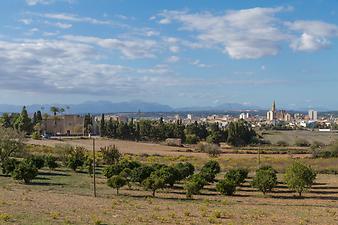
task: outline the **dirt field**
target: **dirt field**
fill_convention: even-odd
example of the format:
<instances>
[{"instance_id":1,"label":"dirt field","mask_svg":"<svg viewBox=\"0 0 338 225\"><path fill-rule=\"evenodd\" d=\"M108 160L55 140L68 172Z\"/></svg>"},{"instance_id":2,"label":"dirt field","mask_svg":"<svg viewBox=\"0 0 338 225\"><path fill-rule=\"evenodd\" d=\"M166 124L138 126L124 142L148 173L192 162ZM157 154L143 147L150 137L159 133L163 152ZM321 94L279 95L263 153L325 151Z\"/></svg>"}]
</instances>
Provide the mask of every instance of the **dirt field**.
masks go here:
<instances>
[{"instance_id":1,"label":"dirt field","mask_svg":"<svg viewBox=\"0 0 338 225\"><path fill-rule=\"evenodd\" d=\"M222 179L226 170L237 167L244 167L250 170L249 178L245 184L237 188L235 196L221 196L215 189L215 184L206 186L202 191L201 195L196 195L193 200L187 200L181 183L175 185L175 189L165 189L158 192L155 198L150 197L151 193L138 186L133 185L132 189L125 187L120 190L120 195L116 196L115 191L106 185L106 178L101 175L102 168L98 167L97 184L98 198L92 197L92 179L87 173L75 173L63 167L55 171L41 170L38 176L31 185L23 185L9 177L0 176L0 224L36 225L65 224L116 224L120 225L141 224L204 224L273 224L277 225L286 224L338 224L338 175L318 174L316 183L308 193L304 193L304 197L299 199L281 182L272 194L266 196L252 188L250 184L254 170L258 167L257 154L222 154L217 160L220 164L223 172L217 176ZM144 163L160 163L171 164L186 161L191 162L198 169L210 159L206 154L186 152L187 148L170 147L162 145L115 140L97 139L96 144L97 148L114 144L124 153L133 153L126 156ZM335 158L325 159L310 159L303 155L277 154L263 154L261 158L261 163L271 165L280 172L284 171L287 166L291 164L294 158L300 157L302 161L310 165L317 171L338 171L338 165ZM29 140L29 144L52 146L56 144L64 143L83 146L90 150L92 146L91 140L73 140L69 139L61 142L56 140ZM279 174L279 181L283 181L283 174ZM49 151L56 151L50 147ZM31 150L39 146L33 146Z\"/></svg>"},{"instance_id":2,"label":"dirt field","mask_svg":"<svg viewBox=\"0 0 338 225\"><path fill-rule=\"evenodd\" d=\"M185 147L174 147L160 144L129 141L123 140L117 140L97 138L95 142L96 149L98 150L102 147L112 145L116 145L120 152L140 155L143 154L153 155L174 156L191 156L195 157L208 158L208 155L204 153L190 152L195 148L193 147L189 148ZM50 146L53 147L59 144L69 144L73 146L82 146L89 150L92 150L92 140L88 139L63 139L62 141L58 140L34 140L30 139L26 142L29 144ZM257 155L253 154L244 154L230 153L226 153L223 157L230 158L248 158L250 159L257 158ZM281 158L289 158L291 155L283 154L278 155L274 154L266 154L266 156L276 157ZM307 157L310 154L293 154L292 157L299 158ZM230 152L232 149L227 149L226 151Z\"/></svg>"},{"instance_id":3,"label":"dirt field","mask_svg":"<svg viewBox=\"0 0 338 225\"><path fill-rule=\"evenodd\" d=\"M329 144L333 142L338 140L338 133L336 132L323 132L315 131L297 130L294 130L290 131L268 131L263 135L264 139L269 140L272 144L276 144L279 141L284 141L288 143L290 145L294 145L296 140L301 139L309 141L309 143L313 143L315 141L320 142L325 144Z\"/></svg>"},{"instance_id":4,"label":"dirt field","mask_svg":"<svg viewBox=\"0 0 338 225\"><path fill-rule=\"evenodd\" d=\"M44 171L32 185L26 185L18 184L8 177L0 177L0 224L17 224L24 225L39 224L43 225L54 224L193 224L298 224L338 224L338 178L334 175L320 175L317 180L317 184L301 199L294 198L294 194L287 189L283 184L279 185L275 192L267 196L257 192L246 183L237 190L236 196L228 197L222 196L215 192L214 186L208 186L199 196L195 196L193 200L186 200L184 193L180 184L173 190L163 190L158 193L156 198L146 197L151 194L136 186L131 190L124 188L120 191L120 195L116 196L115 191L106 186L104 177L98 176L98 198L91 197L91 178L86 174L76 174L67 170L60 170L55 172Z\"/></svg>"}]
</instances>

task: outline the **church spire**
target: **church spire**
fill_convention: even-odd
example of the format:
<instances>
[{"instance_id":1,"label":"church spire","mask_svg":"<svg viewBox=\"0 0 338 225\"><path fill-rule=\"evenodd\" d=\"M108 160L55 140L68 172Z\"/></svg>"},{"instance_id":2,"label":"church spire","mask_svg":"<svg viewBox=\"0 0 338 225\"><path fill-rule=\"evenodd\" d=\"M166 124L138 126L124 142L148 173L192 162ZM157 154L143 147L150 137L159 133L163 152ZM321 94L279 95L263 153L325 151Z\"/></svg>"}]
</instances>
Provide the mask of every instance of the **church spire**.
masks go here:
<instances>
[{"instance_id":1,"label":"church spire","mask_svg":"<svg viewBox=\"0 0 338 225\"><path fill-rule=\"evenodd\" d=\"M277 111L276 110L276 106L275 101L274 99L271 110L273 112Z\"/></svg>"}]
</instances>

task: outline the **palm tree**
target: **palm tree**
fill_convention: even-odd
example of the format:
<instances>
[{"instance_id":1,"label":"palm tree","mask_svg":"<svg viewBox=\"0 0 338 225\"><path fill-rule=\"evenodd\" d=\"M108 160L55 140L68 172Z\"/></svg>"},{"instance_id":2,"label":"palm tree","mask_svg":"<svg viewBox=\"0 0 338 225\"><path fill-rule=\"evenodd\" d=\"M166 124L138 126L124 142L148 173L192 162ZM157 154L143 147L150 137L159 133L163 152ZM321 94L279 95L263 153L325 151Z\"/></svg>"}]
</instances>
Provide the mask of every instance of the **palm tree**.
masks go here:
<instances>
[{"instance_id":1,"label":"palm tree","mask_svg":"<svg viewBox=\"0 0 338 225\"><path fill-rule=\"evenodd\" d=\"M56 116L58 112L59 114L60 110L58 107L52 106L50 109L51 113L52 112L54 116L54 123L56 127Z\"/></svg>"}]
</instances>

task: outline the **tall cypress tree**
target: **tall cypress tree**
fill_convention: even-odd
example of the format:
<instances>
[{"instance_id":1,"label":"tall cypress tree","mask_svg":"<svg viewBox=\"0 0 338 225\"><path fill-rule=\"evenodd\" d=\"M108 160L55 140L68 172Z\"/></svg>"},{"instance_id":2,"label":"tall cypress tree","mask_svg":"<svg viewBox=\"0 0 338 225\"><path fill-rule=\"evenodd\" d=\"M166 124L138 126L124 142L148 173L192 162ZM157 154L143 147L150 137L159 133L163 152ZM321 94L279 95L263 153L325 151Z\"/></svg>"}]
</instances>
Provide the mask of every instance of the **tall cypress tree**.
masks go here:
<instances>
[{"instance_id":1,"label":"tall cypress tree","mask_svg":"<svg viewBox=\"0 0 338 225\"><path fill-rule=\"evenodd\" d=\"M103 114L101 115L100 128L100 136L102 137L106 136L107 131L106 133L105 115Z\"/></svg>"}]
</instances>

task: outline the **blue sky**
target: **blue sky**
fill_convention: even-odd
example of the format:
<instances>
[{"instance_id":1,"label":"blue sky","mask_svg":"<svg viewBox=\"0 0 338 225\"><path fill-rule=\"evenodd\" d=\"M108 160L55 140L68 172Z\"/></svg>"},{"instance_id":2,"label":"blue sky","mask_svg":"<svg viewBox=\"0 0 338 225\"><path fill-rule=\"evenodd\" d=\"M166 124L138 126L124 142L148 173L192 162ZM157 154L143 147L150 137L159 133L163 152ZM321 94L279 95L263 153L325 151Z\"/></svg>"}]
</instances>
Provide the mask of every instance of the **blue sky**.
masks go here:
<instances>
[{"instance_id":1,"label":"blue sky","mask_svg":"<svg viewBox=\"0 0 338 225\"><path fill-rule=\"evenodd\" d=\"M11 104L52 103L77 103L90 100L107 100L115 102L139 99L146 101L166 104L176 107L215 105L227 102L234 102L269 107L274 98L280 107L294 109L307 107L337 109L336 92L338 85L338 2L334 0L254 1L234 0L220 1L172 0L168 1L148 0L137 1L121 0L2 0L0 10L0 102Z\"/></svg>"}]
</instances>

